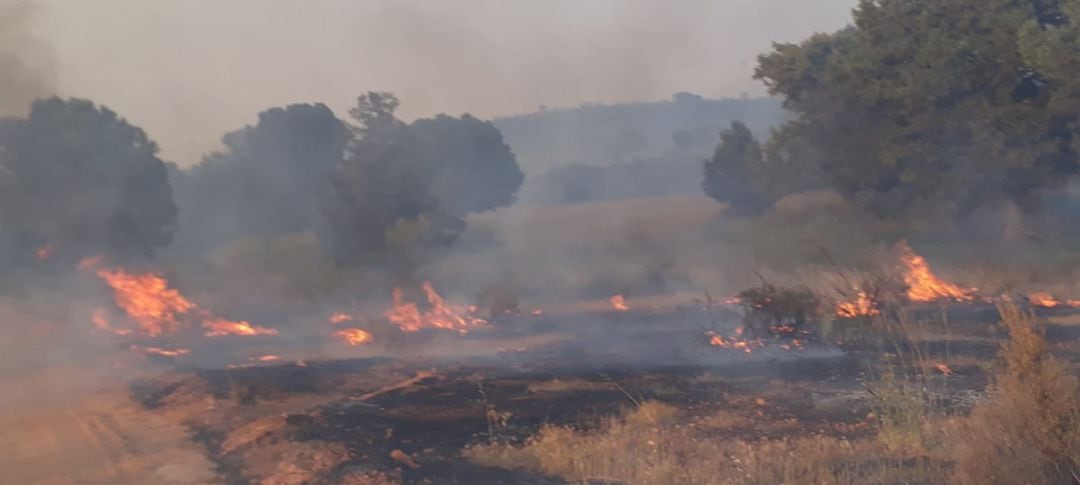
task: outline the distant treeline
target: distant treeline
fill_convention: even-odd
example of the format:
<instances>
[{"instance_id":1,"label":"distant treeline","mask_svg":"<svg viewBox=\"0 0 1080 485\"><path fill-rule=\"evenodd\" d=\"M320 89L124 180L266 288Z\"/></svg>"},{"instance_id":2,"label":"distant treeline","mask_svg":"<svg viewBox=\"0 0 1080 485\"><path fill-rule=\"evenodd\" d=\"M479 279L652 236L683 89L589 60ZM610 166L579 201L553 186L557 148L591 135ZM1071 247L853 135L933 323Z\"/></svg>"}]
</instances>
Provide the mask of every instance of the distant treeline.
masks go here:
<instances>
[{"instance_id":1,"label":"distant treeline","mask_svg":"<svg viewBox=\"0 0 1080 485\"><path fill-rule=\"evenodd\" d=\"M767 136L771 128L785 121L786 115L778 99L705 99L692 93L677 93L666 101L609 105L587 104L574 108L541 110L530 114L499 118L493 121L515 153L528 178L521 194L521 201L532 203L569 203L657 195L701 193L701 163L715 150L721 132L735 120L741 120L759 135Z\"/></svg>"}]
</instances>

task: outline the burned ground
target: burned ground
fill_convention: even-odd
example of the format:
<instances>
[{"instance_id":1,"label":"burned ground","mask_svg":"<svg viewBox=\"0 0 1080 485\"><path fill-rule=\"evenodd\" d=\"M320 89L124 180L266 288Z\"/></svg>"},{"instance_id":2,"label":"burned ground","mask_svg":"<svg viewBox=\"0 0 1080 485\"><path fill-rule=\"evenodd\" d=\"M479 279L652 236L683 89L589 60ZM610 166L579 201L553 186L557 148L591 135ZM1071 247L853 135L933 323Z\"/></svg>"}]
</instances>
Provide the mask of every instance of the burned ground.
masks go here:
<instances>
[{"instance_id":1,"label":"burned ground","mask_svg":"<svg viewBox=\"0 0 1080 485\"><path fill-rule=\"evenodd\" d=\"M545 424L591 430L605 418L648 401L668 403L701 420L726 420L714 433L718 439L747 440L819 436L856 439L877 433L871 382L890 354L916 353L928 362L909 360L901 364L911 367L930 365L933 390L948 413L966 413L982 396L1003 334L989 305L929 305L915 310L915 317L943 317L903 341L858 335L838 343L823 339L789 351L772 343L751 352L709 346L701 340L701 308L542 317L503 317L498 327L459 337L464 340L487 340L496 347L500 339L526 329L545 328L569 337L542 346L467 357L364 358L210 370L178 370L168 376L131 385L132 396L147 407L181 420L218 465L220 473L232 483L336 483L378 477L394 483L563 483L558 479L534 473L482 466L461 457L462 450L478 444L523 444ZM1075 326L1050 326L1052 349L1070 362L1080 362L1080 348L1073 337ZM266 459L267 449L301 449L274 454L275 460L295 459L294 482L282 478L281 463ZM1039 310L1044 317L1071 316L1073 310Z\"/></svg>"}]
</instances>

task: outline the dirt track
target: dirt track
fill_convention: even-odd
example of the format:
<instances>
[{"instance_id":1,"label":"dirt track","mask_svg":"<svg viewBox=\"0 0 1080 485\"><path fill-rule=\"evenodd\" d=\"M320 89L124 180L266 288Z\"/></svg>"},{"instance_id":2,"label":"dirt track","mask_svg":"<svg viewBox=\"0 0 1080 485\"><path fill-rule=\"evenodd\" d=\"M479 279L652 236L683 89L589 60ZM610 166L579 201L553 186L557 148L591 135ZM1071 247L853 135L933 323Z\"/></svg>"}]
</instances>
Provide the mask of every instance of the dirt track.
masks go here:
<instances>
[{"instance_id":1,"label":"dirt track","mask_svg":"<svg viewBox=\"0 0 1080 485\"><path fill-rule=\"evenodd\" d=\"M86 385L91 377L86 371L51 372L4 380L2 387L8 395L0 398L0 468L3 472L0 482L18 484L206 484L219 483L211 464L188 438L183 428L143 409L129 399L125 388L112 385L97 389Z\"/></svg>"}]
</instances>

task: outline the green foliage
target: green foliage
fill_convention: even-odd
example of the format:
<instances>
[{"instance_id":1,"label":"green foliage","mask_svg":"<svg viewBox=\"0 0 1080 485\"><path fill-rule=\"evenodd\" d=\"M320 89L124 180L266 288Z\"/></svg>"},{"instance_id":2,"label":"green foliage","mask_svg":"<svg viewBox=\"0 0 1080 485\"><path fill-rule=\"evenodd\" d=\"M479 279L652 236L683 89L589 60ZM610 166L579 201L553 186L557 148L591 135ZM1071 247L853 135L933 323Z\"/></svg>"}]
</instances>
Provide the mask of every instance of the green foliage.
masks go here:
<instances>
[{"instance_id":1,"label":"green foliage","mask_svg":"<svg viewBox=\"0 0 1080 485\"><path fill-rule=\"evenodd\" d=\"M46 246L53 248L50 261L71 263L87 256L103 254L115 260L126 260L136 256L149 257L158 249L171 243L177 215L165 163L157 157L157 146L145 133L108 109L84 100L52 98L35 102L27 118L3 120L0 124L0 254L8 259L0 262L0 267L7 268L34 262L36 249Z\"/></svg>"},{"instance_id":2,"label":"green foliage","mask_svg":"<svg viewBox=\"0 0 1080 485\"><path fill-rule=\"evenodd\" d=\"M403 261L414 261L421 248L450 243L465 229L464 216L468 213L488 210L511 204L524 179L513 154L494 125L467 115L457 118L444 115L407 124L393 115L400 102L390 93L369 93L359 97L357 107L349 112L357 123L356 135L342 164L331 176L330 187L323 198L323 213L328 223L323 233L339 262L350 263L377 261L396 247Z\"/></svg>"},{"instance_id":3,"label":"green foliage","mask_svg":"<svg viewBox=\"0 0 1080 485\"><path fill-rule=\"evenodd\" d=\"M760 190L755 186L762 169L763 159L761 146L746 125L740 122L733 122L730 128L721 133L721 140L712 158L705 163L703 187L707 195L728 205L735 213L744 215L760 213L769 207L770 202Z\"/></svg>"},{"instance_id":4,"label":"green foliage","mask_svg":"<svg viewBox=\"0 0 1080 485\"><path fill-rule=\"evenodd\" d=\"M879 214L892 215L904 212L925 215L928 208L964 212L1010 200L1031 211L1038 208L1040 189L1055 186L1080 169L1076 144L1079 92L1074 78L1077 48L1074 22L1080 21L1075 1L1016 2L1009 0L963 0L950 2L885 0L862 0L854 12L854 26L833 34L817 34L799 44L776 44L772 52L760 57L756 74L798 117L779 131L785 139L776 139L777 149L795 142L813 149L801 163L819 166L831 188Z\"/></svg>"},{"instance_id":5,"label":"green foliage","mask_svg":"<svg viewBox=\"0 0 1080 485\"><path fill-rule=\"evenodd\" d=\"M275 108L259 113L257 124L225 135L223 139L224 151L209 155L198 165L176 175L177 198L182 206L180 240L195 249L205 249L233 240L256 236L274 236L311 229L319 217L318 202L329 174L342 158L348 133L346 126L323 104L296 104L281 108Z\"/></svg>"}]
</instances>

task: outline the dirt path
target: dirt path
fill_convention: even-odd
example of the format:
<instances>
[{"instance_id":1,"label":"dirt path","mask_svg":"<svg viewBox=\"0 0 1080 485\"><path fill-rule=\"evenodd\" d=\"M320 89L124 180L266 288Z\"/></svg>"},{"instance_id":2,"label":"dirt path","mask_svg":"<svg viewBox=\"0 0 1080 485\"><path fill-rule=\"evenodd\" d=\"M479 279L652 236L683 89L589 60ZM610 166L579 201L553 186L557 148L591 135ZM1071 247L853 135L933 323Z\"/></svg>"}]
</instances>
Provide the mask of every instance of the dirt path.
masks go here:
<instances>
[{"instance_id":1,"label":"dirt path","mask_svg":"<svg viewBox=\"0 0 1080 485\"><path fill-rule=\"evenodd\" d=\"M29 484L212 484L220 483L213 471L213 466L190 440L182 426L145 411L129 399L123 387L115 385L88 385L92 378L85 371L51 372L5 380L0 385L6 394L0 401L0 483Z\"/></svg>"}]
</instances>

